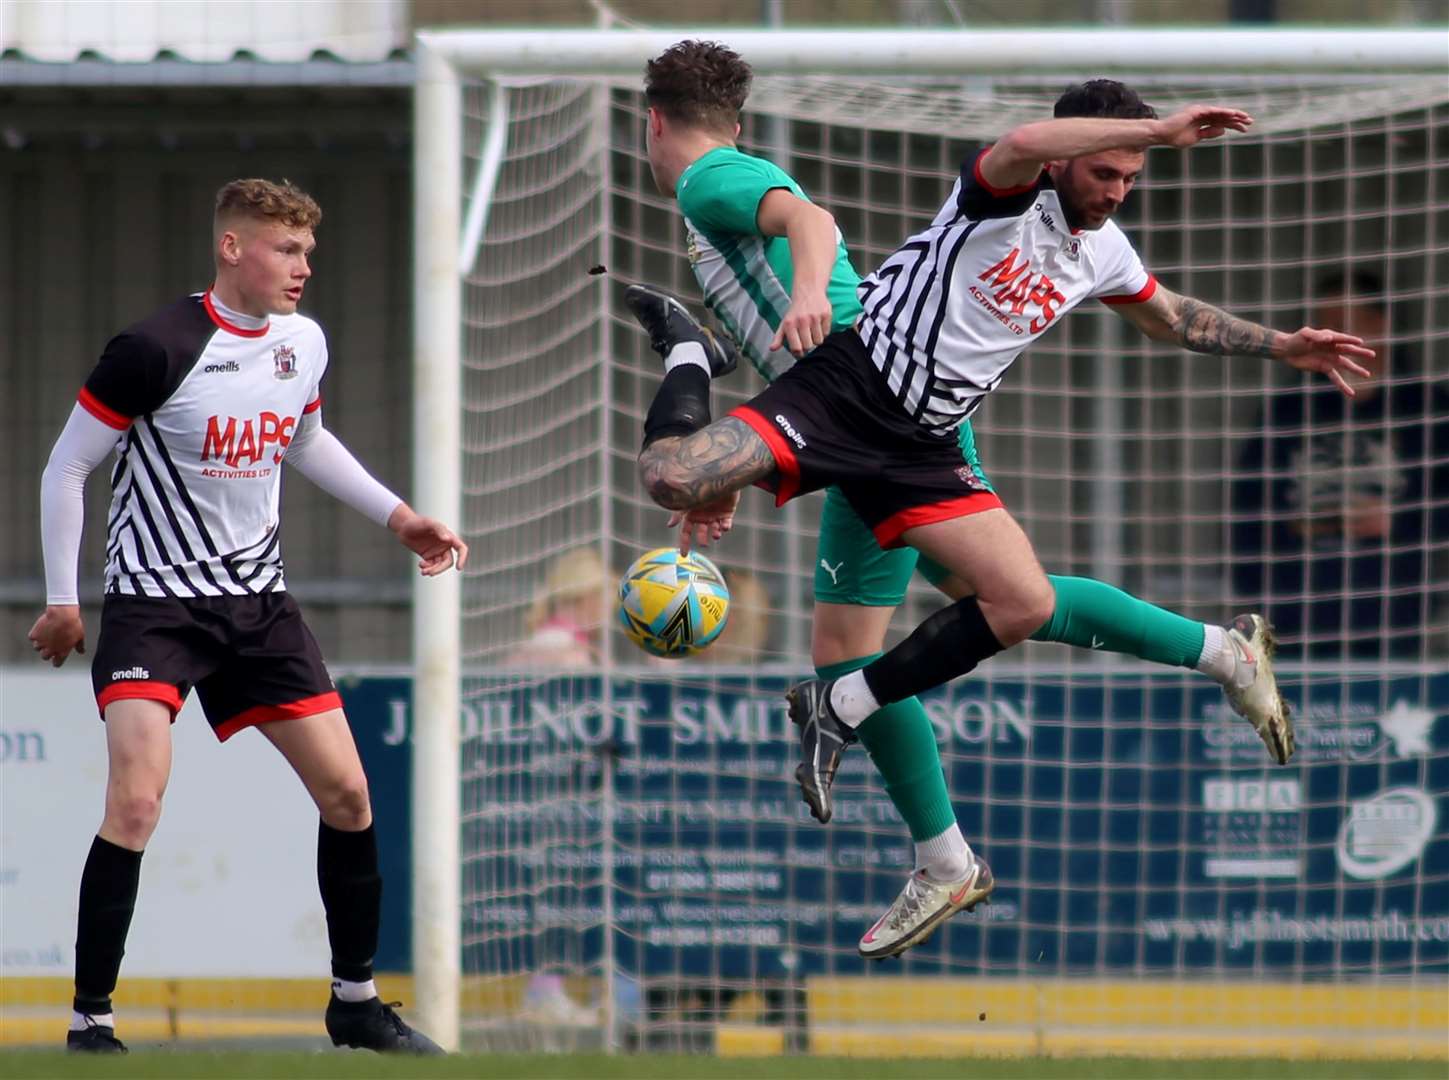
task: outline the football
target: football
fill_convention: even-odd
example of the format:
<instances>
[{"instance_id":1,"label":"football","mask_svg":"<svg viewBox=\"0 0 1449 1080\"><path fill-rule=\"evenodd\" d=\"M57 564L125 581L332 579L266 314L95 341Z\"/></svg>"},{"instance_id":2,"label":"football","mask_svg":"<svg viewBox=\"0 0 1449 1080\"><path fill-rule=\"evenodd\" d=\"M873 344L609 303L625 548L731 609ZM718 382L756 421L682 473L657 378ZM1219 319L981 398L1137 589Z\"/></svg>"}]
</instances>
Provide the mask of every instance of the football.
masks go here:
<instances>
[{"instance_id":1,"label":"football","mask_svg":"<svg viewBox=\"0 0 1449 1080\"><path fill-rule=\"evenodd\" d=\"M618 618L626 634L638 646L656 657L681 658L697 654L720 635L728 619L729 595L722 573L708 558L698 553L682 554L675 548L661 548L649 551L633 563L620 582Z\"/></svg>"}]
</instances>

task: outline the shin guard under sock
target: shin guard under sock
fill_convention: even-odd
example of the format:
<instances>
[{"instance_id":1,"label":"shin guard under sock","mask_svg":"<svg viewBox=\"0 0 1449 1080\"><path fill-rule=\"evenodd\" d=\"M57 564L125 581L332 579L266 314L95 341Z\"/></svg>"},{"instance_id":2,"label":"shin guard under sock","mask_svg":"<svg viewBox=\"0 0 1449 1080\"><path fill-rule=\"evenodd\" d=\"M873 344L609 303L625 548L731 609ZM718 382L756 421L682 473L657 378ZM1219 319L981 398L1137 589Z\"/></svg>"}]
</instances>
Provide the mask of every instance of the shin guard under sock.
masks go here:
<instances>
[{"instance_id":1,"label":"shin guard under sock","mask_svg":"<svg viewBox=\"0 0 1449 1080\"><path fill-rule=\"evenodd\" d=\"M354 833L335 829L322 822L319 827L318 852L318 880L326 917L332 957L332 973L335 978L361 983L370 980L379 935L381 888L375 831L372 826Z\"/></svg>"},{"instance_id":2,"label":"shin guard under sock","mask_svg":"<svg viewBox=\"0 0 1449 1080\"><path fill-rule=\"evenodd\" d=\"M97 836L93 842L84 867L80 885L76 953L74 1011L89 1015L103 1015L112 1013L111 995L115 988L137 894L142 853L123 848Z\"/></svg>"},{"instance_id":3,"label":"shin guard under sock","mask_svg":"<svg viewBox=\"0 0 1449 1080\"><path fill-rule=\"evenodd\" d=\"M671 436L687 436L708 425L711 420L710 403L710 374L707 368L696 364L681 364L666 373L646 416L643 444L645 448L658 439Z\"/></svg>"},{"instance_id":4,"label":"shin guard under sock","mask_svg":"<svg viewBox=\"0 0 1449 1080\"><path fill-rule=\"evenodd\" d=\"M979 662L1001 651L1003 647L986 621L975 596L969 596L937 612L923 622L903 641L862 671L867 687L883 707L950 681L973 670Z\"/></svg>"}]
</instances>

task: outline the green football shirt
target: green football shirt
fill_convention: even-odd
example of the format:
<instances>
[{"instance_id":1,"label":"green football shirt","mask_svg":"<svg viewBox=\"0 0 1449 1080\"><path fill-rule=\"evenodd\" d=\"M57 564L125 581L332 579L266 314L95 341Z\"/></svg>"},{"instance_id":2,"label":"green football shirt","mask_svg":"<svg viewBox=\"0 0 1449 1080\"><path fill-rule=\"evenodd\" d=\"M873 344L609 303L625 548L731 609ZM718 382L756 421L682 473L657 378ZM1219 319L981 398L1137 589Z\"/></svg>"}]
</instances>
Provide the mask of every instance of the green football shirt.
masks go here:
<instances>
[{"instance_id":1,"label":"green football shirt","mask_svg":"<svg viewBox=\"0 0 1449 1080\"><path fill-rule=\"evenodd\" d=\"M701 156L682 173L676 186L677 199L688 230L687 254L707 305L762 377L771 382L795 361L786 347L774 352L768 347L789 305L794 276L787 237L763 237L757 225L758 204L769 191L782 187L803 200L810 200L792 177L773 163L729 147L719 147ZM837 228L837 252L827 289L835 331L852 325L862 309L856 292L860 281Z\"/></svg>"}]
</instances>

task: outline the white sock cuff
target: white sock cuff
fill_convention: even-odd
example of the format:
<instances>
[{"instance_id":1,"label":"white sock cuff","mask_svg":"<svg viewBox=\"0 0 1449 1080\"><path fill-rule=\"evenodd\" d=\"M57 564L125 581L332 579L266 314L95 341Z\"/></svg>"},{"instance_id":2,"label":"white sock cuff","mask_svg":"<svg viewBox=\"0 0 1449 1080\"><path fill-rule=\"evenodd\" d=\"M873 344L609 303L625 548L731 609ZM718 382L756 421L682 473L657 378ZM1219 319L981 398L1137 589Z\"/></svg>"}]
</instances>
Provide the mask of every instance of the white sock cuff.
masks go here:
<instances>
[{"instance_id":1,"label":"white sock cuff","mask_svg":"<svg viewBox=\"0 0 1449 1080\"><path fill-rule=\"evenodd\" d=\"M830 704L838 719L846 726L853 729L881 708L871 691L861 669L842 676L834 681L830 691Z\"/></svg>"},{"instance_id":2,"label":"white sock cuff","mask_svg":"<svg viewBox=\"0 0 1449 1080\"><path fill-rule=\"evenodd\" d=\"M82 1031L91 1026L109 1027L114 1030L115 1022L113 1013L99 1014L84 1014L73 1010L69 1031Z\"/></svg>"},{"instance_id":3,"label":"white sock cuff","mask_svg":"<svg viewBox=\"0 0 1449 1080\"><path fill-rule=\"evenodd\" d=\"M1227 648L1226 631L1223 627L1205 623L1203 647L1195 669L1212 677L1221 683L1225 683L1231 677L1235 665L1233 652Z\"/></svg>"},{"instance_id":4,"label":"white sock cuff","mask_svg":"<svg viewBox=\"0 0 1449 1080\"><path fill-rule=\"evenodd\" d=\"M666 373L684 364L696 364L702 367L708 375L710 371L709 361L703 346L697 342L681 342L673 347L665 359L664 364Z\"/></svg>"},{"instance_id":5,"label":"white sock cuff","mask_svg":"<svg viewBox=\"0 0 1449 1080\"><path fill-rule=\"evenodd\" d=\"M368 980L364 982L355 982L334 978L331 983L332 991L338 1000L351 1003L369 1001L378 996L374 980Z\"/></svg>"},{"instance_id":6,"label":"white sock cuff","mask_svg":"<svg viewBox=\"0 0 1449 1080\"><path fill-rule=\"evenodd\" d=\"M926 871L930 877L939 880L954 880L969 870L974 860L974 855L963 835L958 824L953 823L949 828L936 836L915 844L916 869Z\"/></svg>"}]
</instances>

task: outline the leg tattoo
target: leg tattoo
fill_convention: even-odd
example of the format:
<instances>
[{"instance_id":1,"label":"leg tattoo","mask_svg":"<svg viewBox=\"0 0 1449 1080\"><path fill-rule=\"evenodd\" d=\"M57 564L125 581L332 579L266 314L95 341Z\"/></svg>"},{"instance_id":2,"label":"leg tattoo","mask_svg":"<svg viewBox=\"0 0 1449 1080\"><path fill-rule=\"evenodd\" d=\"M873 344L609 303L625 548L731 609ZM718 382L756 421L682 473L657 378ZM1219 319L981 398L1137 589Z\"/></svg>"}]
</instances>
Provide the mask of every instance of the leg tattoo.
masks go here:
<instances>
[{"instance_id":1,"label":"leg tattoo","mask_svg":"<svg viewBox=\"0 0 1449 1080\"><path fill-rule=\"evenodd\" d=\"M651 498L659 505L668 509L688 509L706 504L768 476L775 470L775 460L767 445L753 429L737 418L727 417L690 435L676 439L664 438L648 445L641 453L638 460L640 477Z\"/></svg>"}]
</instances>

